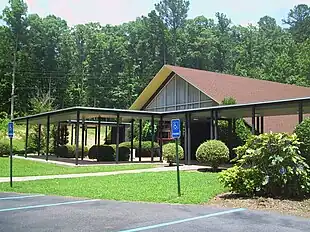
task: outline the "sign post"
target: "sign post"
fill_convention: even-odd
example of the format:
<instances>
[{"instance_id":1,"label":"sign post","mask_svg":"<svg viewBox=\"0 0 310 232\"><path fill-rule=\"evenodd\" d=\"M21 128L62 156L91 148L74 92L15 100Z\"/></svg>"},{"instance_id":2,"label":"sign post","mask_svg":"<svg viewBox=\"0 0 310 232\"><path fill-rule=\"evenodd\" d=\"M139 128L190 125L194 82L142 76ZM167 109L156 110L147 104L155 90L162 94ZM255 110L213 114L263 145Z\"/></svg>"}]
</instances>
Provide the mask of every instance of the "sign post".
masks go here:
<instances>
[{"instance_id":1,"label":"sign post","mask_svg":"<svg viewBox=\"0 0 310 232\"><path fill-rule=\"evenodd\" d=\"M181 135L180 124L180 119L174 119L172 120L171 121L171 132L172 138L175 139L176 149L176 155L177 173L177 177L178 193L179 198L181 195L180 179L179 164L178 144L178 139L179 139Z\"/></svg>"},{"instance_id":2,"label":"sign post","mask_svg":"<svg viewBox=\"0 0 310 232\"><path fill-rule=\"evenodd\" d=\"M13 180L13 147L12 140L14 136L14 126L13 122L9 122L8 125L8 136L10 139L10 187L12 187L13 182L12 178Z\"/></svg>"}]
</instances>

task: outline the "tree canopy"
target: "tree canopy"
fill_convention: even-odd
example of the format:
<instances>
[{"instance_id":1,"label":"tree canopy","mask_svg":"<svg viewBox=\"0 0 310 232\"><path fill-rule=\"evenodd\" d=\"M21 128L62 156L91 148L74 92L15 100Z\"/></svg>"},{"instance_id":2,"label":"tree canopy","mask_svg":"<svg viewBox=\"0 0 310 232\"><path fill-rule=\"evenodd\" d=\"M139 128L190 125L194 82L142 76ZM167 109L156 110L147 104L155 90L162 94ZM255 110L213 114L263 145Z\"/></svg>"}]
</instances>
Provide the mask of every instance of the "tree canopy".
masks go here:
<instances>
[{"instance_id":1,"label":"tree canopy","mask_svg":"<svg viewBox=\"0 0 310 232\"><path fill-rule=\"evenodd\" d=\"M275 19L269 16L262 16L257 25L234 25L228 16L220 12L215 12L215 19L199 16L190 20L187 15L190 5L186 0L161 0L148 15L140 17L134 21L115 26L90 23L69 27L66 21L54 15L44 17L28 13L27 5L24 0L10 0L7 7L2 11L1 19L6 23L0 27L0 110L9 113L10 109L11 87L14 64L16 72L15 111L17 115L24 115L33 112L33 99L39 96L48 96L53 100L53 108L62 108L76 105L119 108L128 108L162 66L168 64L200 69L305 86L310 86L310 6L303 4L294 6L283 21L286 27L279 26Z\"/></svg>"}]
</instances>

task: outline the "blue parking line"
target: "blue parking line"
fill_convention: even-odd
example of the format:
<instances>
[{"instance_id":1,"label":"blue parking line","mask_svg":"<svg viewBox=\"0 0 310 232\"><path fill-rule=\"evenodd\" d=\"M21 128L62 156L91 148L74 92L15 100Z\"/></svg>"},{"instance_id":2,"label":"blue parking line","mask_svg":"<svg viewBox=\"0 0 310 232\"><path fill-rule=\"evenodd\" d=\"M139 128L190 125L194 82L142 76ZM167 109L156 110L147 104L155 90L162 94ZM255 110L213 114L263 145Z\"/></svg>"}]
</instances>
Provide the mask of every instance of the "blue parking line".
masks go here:
<instances>
[{"instance_id":1,"label":"blue parking line","mask_svg":"<svg viewBox=\"0 0 310 232\"><path fill-rule=\"evenodd\" d=\"M154 229L158 228L172 225L187 222L202 219L212 217L228 214L243 211L247 209L243 208L239 208L237 209L233 209L231 210L214 213L200 216L190 218L178 220L165 223L158 224L144 227L139 227L139 228L124 230L118 232L135 232L147 230Z\"/></svg>"},{"instance_id":2,"label":"blue parking line","mask_svg":"<svg viewBox=\"0 0 310 232\"><path fill-rule=\"evenodd\" d=\"M98 199L94 199L90 200L86 200L76 201L66 202L50 204L35 205L29 206L20 207L10 208L0 209L0 212L4 212L20 210L31 209L47 207L58 206L62 205L66 205L77 204L90 202L99 201Z\"/></svg>"},{"instance_id":3,"label":"blue parking line","mask_svg":"<svg viewBox=\"0 0 310 232\"><path fill-rule=\"evenodd\" d=\"M40 194L36 195L31 195L17 196L12 196L4 197L0 198L0 200L6 200L19 199L28 198L32 198L37 197L44 196L43 194Z\"/></svg>"}]
</instances>

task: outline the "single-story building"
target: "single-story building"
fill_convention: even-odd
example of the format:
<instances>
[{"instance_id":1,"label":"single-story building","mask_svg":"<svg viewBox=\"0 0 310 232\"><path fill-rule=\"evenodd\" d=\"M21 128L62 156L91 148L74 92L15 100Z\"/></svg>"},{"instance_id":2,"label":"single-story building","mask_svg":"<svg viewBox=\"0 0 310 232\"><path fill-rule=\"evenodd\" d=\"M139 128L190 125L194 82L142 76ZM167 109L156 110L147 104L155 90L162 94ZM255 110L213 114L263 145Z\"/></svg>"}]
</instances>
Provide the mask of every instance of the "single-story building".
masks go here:
<instances>
[{"instance_id":1,"label":"single-story building","mask_svg":"<svg viewBox=\"0 0 310 232\"><path fill-rule=\"evenodd\" d=\"M238 104L243 104L259 102L273 101L306 97L310 97L310 88L257 79L249 78L200 70L168 65L164 65L132 105L129 110L140 110L160 112L174 111L215 106L221 105L224 99L230 97L234 98ZM264 118L264 124L262 130L265 132L292 132L298 123L298 115L296 110L296 115L269 116ZM191 123L192 149L194 151L202 140L209 139L210 135L208 132L210 127L210 123L206 118L198 119L193 118ZM251 126L251 118L244 118L248 125ZM170 137L169 132L163 137Z\"/></svg>"},{"instance_id":2,"label":"single-story building","mask_svg":"<svg viewBox=\"0 0 310 232\"><path fill-rule=\"evenodd\" d=\"M138 138L138 157L141 162L142 121L148 119L151 123L151 162L155 153L154 143L155 137L155 124L158 125L157 139L159 139L159 160L162 161L162 148L164 139L170 139L170 120L174 118L181 119L183 127L181 141L184 148L185 162L189 164L191 159L195 159L195 153L198 146L204 141L210 139L218 139L218 120L224 120L228 122L228 138L227 145L231 147L231 134L234 130L234 119L243 118L251 129L251 134L267 132L292 132L297 124L302 122L303 118L310 113L310 88L256 79L168 65L164 65L146 87L128 110L103 108L83 107L78 106L14 119L13 121L19 124L26 124L26 140L25 148L28 148L28 133L29 125L45 126L47 132L46 141L46 161L49 155L50 125L70 124L77 128L91 126L95 129L95 136L100 137L100 127L105 124L111 126L112 132L108 142L116 145L116 162L118 162L119 144L125 140L125 128L122 123L130 123L131 154L133 154L134 125L138 123L139 127ZM85 140L84 129L82 129L82 141L79 141L79 130L75 130L76 164L78 164L78 158L79 144L84 145ZM223 100L230 97L235 99L238 104L230 105L222 105ZM100 139L96 140L95 145L102 144ZM27 157L27 149L25 149L25 157Z\"/></svg>"}]
</instances>

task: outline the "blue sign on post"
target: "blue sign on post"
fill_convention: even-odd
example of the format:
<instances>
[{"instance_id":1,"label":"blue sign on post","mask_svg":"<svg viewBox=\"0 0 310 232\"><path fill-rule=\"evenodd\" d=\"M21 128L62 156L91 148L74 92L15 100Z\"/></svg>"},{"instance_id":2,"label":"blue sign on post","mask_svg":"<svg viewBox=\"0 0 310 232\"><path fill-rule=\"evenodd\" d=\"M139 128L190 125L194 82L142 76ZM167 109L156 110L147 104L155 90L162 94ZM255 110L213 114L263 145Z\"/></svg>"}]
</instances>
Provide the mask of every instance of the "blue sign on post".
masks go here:
<instances>
[{"instance_id":1,"label":"blue sign on post","mask_svg":"<svg viewBox=\"0 0 310 232\"><path fill-rule=\"evenodd\" d=\"M13 122L9 122L8 125L8 136L11 138L13 138L14 134L14 126Z\"/></svg>"},{"instance_id":2,"label":"blue sign on post","mask_svg":"<svg viewBox=\"0 0 310 232\"><path fill-rule=\"evenodd\" d=\"M181 134L180 125L180 119L174 119L172 120L171 121L171 135L173 139L177 139L180 138Z\"/></svg>"}]
</instances>

